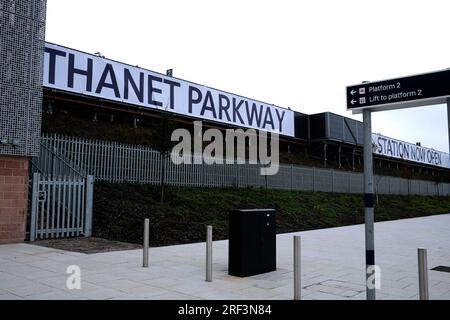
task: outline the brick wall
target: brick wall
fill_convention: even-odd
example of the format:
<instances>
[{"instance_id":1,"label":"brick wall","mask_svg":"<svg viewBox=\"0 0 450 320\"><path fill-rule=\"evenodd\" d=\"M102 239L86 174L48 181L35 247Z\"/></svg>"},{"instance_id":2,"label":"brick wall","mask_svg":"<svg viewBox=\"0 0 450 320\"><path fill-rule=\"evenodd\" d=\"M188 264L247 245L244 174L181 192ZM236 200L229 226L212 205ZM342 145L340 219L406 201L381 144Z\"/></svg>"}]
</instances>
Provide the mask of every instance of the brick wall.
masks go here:
<instances>
[{"instance_id":1,"label":"brick wall","mask_svg":"<svg viewBox=\"0 0 450 320\"><path fill-rule=\"evenodd\" d=\"M0 244L23 242L25 237L26 222L27 214L28 188L28 168L29 162L28 158L24 157L6 156L0 155Z\"/></svg>"}]
</instances>

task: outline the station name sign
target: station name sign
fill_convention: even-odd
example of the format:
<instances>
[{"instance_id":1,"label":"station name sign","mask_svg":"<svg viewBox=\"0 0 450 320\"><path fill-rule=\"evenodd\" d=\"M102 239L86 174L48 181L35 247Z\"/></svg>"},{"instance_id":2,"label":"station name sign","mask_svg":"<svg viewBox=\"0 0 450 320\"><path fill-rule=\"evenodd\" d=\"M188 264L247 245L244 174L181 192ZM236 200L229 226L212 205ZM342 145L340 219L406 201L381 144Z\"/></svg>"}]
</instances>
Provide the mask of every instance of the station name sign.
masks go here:
<instances>
[{"instance_id":1,"label":"station name sign","mask_svg":"<svg viewBox=\"0 0 450 320\"><path fill-rule=\"evenodd\" d=\"M421 106L446 103L446 99L450 97L450 69L440 71L377 82L369 82L358 85L350 86L346 87L347 101L347 109L352 110L353 114L361 113L363 109L369 108L373 111L379 111Z\"/></svg>"},{"instance_id":2,"label":"station name sign","mask_svg":"<svg viewBox=\"0 0 450 320\"><path fill-rule=\"evenodd\" d=\"M382 156L420 163L422 164L436 166L446 168L450 168L450 155L447 153L409 143L403 141L390 138L378 134L372 133L372 141L374 149L374 153Z\"/></svg>"},{"instance_id":3,"label":"station name sign","mask_svg":"<svg viewBox=\"0 0 450 320\"><path fill-rule=\"evenodd\" d=\"M294 136L294 114L291 110L204 86L100 57L53 44L45 43L43 85L46 87L148 108L171 112L182 115L231 125L277 133L288 136Z\"/></svg>"}]
</instances>

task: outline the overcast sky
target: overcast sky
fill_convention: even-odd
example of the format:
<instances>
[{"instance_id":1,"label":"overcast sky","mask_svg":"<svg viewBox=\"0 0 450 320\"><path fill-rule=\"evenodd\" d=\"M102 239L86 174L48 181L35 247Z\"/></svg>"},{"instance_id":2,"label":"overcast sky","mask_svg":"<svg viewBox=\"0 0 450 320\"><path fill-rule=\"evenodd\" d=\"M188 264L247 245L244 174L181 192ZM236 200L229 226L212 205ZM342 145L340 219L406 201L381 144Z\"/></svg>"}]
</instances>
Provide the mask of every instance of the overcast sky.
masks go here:
<instances>
[{"instance_id":1,"label":"overcast sky","mask_svg":"<svg viewBox=\"0 0 450 320\"><path fill-rule=\"evenodd\" d=\"M353 116L346 109L345 87L365 81L374 81L450 68L449 16L450 2L429 0L425 1L400 0L356 1L308 1L188 0L126 0L48 0L46 39L51 42L91 53L99 52L109 58L163 73L172 67L175 77L191 81L309 114L328 111L362 120L360 115ZM446 105L440 105L377 113L373 114L373 131L395 138L414 143L420 141L422 145L448 152Z\"/></svg>"}]
</instances>

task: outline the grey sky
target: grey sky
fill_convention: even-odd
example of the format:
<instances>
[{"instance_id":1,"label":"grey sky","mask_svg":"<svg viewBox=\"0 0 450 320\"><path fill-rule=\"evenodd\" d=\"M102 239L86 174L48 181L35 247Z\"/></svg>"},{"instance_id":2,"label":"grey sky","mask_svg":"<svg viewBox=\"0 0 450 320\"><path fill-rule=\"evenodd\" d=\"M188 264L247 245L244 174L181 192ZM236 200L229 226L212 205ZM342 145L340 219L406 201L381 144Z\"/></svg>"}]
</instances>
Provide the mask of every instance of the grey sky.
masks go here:
<instances>
[{"instance_id":1,"label":"grey sky","mask_svg":"<svg viewBox=\"0 0 450 320\"><path fill-rule=\"evenodd\" d=\"M361 116L352 116L345 107L345 87L365 80L374 81L443 69L450 67L450 47L448 33L450 29L449 2L432 0L422 1L383 0L373 1L312 1L176 0L145 1L135 0L80 0L74 1L48 0L46 37L48 41L92 53L100 51L105 57L161 72L172 67L176 77L202 84L307 113L330 111L361 120ZM373 115L373 131L392 137L411 142L421 141L422 145L448 152L446 107L441 105L377 113Z\"/></svg>"}]
</instances>

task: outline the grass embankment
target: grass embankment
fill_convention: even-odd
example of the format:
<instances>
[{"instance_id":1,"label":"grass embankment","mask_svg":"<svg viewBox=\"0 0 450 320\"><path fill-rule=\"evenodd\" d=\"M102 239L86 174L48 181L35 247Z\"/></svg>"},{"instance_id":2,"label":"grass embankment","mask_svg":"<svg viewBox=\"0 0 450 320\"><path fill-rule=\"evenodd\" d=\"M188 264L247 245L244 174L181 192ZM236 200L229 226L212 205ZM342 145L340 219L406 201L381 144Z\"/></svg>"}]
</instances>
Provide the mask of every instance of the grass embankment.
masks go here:
<instances>
[{"instance_id":1,"label":"grass embankment","mask_svg":"<svg viewBox=\"0 0 450 320\"><path fill-rule=\"evenodd\" d=\"M256 189L176 188L167 186L165 200L161 205L159 189L155 186L124 184L96 183L95 188L93 234L97 237L126 242L142 243L143 218L151 218L150 241L152 246L186 243L204 241L206 225L214 225L214 240L227 239L228 219L228 211L238 208L273 208L277 210L277 233L281 233L364 223L363 204L362 195L338 194ZM379 195L379 203L374 205L376 221L391 220L446 213L450 212L450 197L390 196Z\"/></svg>"}]
</instances>

